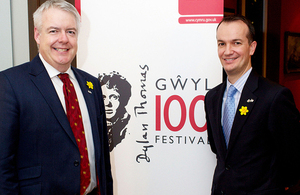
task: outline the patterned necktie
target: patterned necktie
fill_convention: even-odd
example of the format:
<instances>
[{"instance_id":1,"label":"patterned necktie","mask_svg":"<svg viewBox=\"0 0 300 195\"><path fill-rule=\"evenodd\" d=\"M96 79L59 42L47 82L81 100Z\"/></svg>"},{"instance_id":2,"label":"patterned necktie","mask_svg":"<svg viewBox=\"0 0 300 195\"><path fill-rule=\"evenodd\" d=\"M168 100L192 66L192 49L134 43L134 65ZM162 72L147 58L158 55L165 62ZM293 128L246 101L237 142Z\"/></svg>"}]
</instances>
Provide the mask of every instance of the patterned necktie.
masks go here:
<instances>
[{"instance_id":1,"label":"patterned necktie","mask_svg":"<svg viewBox=\"0 0 300 195\"><path fill-rule=\"evenodd\" d=\"M227 148L228 146L229 140L232 126L235 115L235 101L234 96L237 91L237 90L232 84L229 88L228 92L227 97L224 108L223 123L223 131L226 143Z\"/></svg>"},{"instance_id":2,"label":"patterned necktie","mask_svg":"<svg viewBox=\"0 0 300 195\"><path fill-rule=\"evenodd\" d=\"M67 115L72 130L78 146L81 158L80 167L80 194L83 195L90 183L90 169L89 165L88 154L85 137L85 133L84 131L81 113L76 93L73 84L70 80L68 74L59 74L58 77L62 80L63 84L64 82L63 89L65 100Z\"/></svg>"}]
</instances>

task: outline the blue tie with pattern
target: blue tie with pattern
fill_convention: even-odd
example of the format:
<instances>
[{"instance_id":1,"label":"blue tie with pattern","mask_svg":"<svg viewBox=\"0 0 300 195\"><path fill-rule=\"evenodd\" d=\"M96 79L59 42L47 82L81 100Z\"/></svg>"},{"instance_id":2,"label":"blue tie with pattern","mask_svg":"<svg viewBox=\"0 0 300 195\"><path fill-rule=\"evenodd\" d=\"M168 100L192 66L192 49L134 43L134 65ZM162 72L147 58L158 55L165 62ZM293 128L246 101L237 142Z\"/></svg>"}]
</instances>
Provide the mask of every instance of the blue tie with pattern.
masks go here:
<instances>
[{"instance_id":1,"label":"blue tie with pattern","mask_svg":"<svg viewBox=\"0 0 300 195\"><path fill-rule=\"evenodd\" d=\"M223 131L226 143L227 148L228 146L229 140L232 126L235 115L235 101L234 96L237 91L237 89L232 85L231 85L228 90L227 97L224 108L223 123Z\"/></svg>"}]
</instances>

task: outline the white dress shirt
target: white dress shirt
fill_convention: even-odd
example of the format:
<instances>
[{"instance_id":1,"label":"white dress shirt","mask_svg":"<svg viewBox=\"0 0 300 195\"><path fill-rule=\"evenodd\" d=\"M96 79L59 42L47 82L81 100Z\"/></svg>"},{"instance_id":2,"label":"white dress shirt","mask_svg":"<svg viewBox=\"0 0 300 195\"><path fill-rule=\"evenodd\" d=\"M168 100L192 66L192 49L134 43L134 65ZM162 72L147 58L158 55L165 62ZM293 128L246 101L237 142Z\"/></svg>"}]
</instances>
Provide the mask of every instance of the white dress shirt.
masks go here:
<instances>
[{"instance_id":1,"label":"white dress shirt","mask_svg":"<svg viewBox=\"0 0 300 195\"><path fill-rule=\"evenodd\" d=\"M86 194L90 192L96 187L97 187L96 170L95 165L94 146L92 133L90 119L85 100L80 87L74 74L71 68L71 66L65 73L69 74L69 77L75 88L76 93L79 103L79 105L82 117L85 134L86 142L88 150L88 156L90 164L91 180L91 182L87 189L85 193ZM66 108L64 95L63 90L63 82L59 79L58 75L62 73L49 64L44 60L41 54L39 54L39 56L43 63L54 86L58 96L65 111L66 113Z\"/></svg>"}]
</instances>

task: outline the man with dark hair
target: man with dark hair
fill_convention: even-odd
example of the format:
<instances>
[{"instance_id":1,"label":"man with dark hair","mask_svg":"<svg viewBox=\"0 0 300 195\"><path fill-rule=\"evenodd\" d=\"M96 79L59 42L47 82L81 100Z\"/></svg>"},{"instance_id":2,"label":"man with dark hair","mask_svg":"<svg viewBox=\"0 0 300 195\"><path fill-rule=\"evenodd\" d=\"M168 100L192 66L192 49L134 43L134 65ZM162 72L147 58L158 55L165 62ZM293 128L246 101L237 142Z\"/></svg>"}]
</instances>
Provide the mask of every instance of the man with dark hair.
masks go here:
<instances>
[{"instance_id":1,"label":"man with dark hair","mask_svg":"<svg viewBox=\"0 0 300 195\"><path fill-rule=\"evenodd\" d=\"M130 114L126 110L125 106L126 106L131 96L131 86L127 80L122 76L118 73L114 71L108 75L104 74L99 76L100 83L102 88L106 114L108 131L109 147L111 152L125 137L127 129L127 125L130 119Z\"/></svg>"},{"instance_id":2,"label":"man with dark hair","mask_svg":"<svg viewBox=\"0 0 300 195\"><path fill-rule=\"evenodd\" d=\"M75 7L66 1L60 0L48 0L39 7L34 14L34 36L39 48L39 54L31 61L4 71L0 73L0 195L14 194L35 195L41 194L46 195L113 195L113 189L104 105L100 83L96 78L81 70L71 67L71 63L77 53L77 44L80 21L80 17Z\"/></svg>"},{"instance_id":3,"label":"man with dark hair","mask_svg":"<svg viewBox=\"0 0 300 195\"><path fill-rule=\"evenodd\" d=\"M217 34L218 54L222 65L227 75L227 81L214 88L207 93L205 100L205 109L206 113L208 137L212 151L216 154L217 162L213 179L212 190L212 195L219 195L223 194L232 195L277 195L286 194L285 190L289 189L299 180L300 176L299 166L300 162L300 126L299 122L300 116L294 102L293 96L290 91L286 88L257 75L252 69L251 58L255 51L257 43L254 39L255 35L254 27L246 18L239 16L232 16L230 17L225 17L220 23L217 29Z\"/></svg>"}]
</instances>

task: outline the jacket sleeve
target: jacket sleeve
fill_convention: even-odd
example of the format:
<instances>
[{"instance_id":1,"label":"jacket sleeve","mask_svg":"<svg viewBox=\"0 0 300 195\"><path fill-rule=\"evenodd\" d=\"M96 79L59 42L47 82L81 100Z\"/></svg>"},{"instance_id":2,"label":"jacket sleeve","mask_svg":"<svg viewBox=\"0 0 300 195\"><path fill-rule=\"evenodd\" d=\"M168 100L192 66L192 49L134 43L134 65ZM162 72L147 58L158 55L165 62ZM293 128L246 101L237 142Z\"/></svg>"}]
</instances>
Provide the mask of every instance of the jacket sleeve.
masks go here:
<instances>
[{"instance_id":1,"label":"jacket sleeve","mask_svg":"<svg viewBox=\"0 0 300 195\"><path fill-rule=\"evenodd\" d=\"M99 109L101 114L100 115L101 117L98 126L99 124L99 128L98 130L101 135L102 141L101 139L102 151L103 163L104 167L101 168L103 168L103 172L106 175L102 175L104 181L105 186L102 186L106 189L101 191L106 195L113 195L113 181L111 171L110 155L108 141L107 125L106 120L105 110L102 92L99 80L97 78L95 82L98 94L97 96L98 98L97 102L99 102Z\"/></svg>"},{"instance_id":2,"label":"jacket sleeve","mask_svg":"<svg viewBox=\"0 0 300 195\"><path fill-rule=\"evenodd\" d=\"M18 103L15 96L14 91L8 79L3 72L0 72L0 194L4 195L9 194L18 194L18 182L16 166L16 157L18 145L19 131L19 114Z\"/></svg>"},{"instance_id":3,"label":"jacket sleeve","mask_svg":"<svg viewBox=\"0 0 300 195\"><path fill-rule=\"evenodd\" d=\"M111 171L110 155L109 151L108 140L107 134L106 119L105 114L104 112L103 117L104 129L102 130L103 136L103 143L104 152L106 175L106 183L107 195L113 195L113 183Z\"/></svg>"},{"instance_id":4,"label":"jacket sleeve","mask_svg":"<svg viewBox=\"0 0 300 195\"><path fill-rule=\"evenodd\" d=\"M274 136L277 148L275 148L279 151L280 157L281 169L283 177L282 179L285 186L289 186L295 184L300 178L300 154L299 150L300 146L300 125L299 121L300 119L300 115L295 105L292 93L286 88L282 88L275 96L271 105L269 116L268 124L269 128Z\"/></svg>"},{"instance_id":5,"label":"jacket sleeve","mask_svg":"<svg viewBox=\"0 0 300 195\"><path fill-rule=\"evenodd\" d=\"M212 131L210 122L209 113L209 98L207 94L205 97L205 109L206 117L207 129L208 139L212 152L216 154L217 151L216 150L215 143L212 135Z\"/></svg>"}]
</instances>

